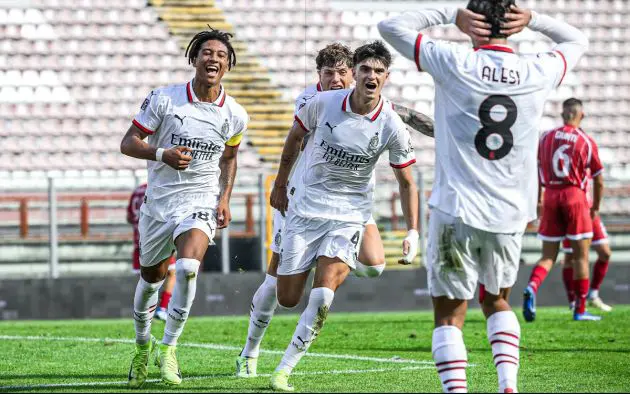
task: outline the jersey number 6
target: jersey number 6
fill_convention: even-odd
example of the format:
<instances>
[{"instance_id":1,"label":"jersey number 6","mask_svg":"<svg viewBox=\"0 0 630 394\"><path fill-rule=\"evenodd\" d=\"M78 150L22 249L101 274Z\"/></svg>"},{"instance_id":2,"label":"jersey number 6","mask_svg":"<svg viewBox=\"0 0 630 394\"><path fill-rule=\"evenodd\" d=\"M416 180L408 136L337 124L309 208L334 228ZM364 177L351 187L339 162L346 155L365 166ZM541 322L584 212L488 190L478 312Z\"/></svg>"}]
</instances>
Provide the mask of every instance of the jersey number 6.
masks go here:
<instances>
[{"instance_id":1,"label":"jersey number 6","mask_svg":"<svg viewBox=\"0 0 630 394\"><path fill-rule=\"evenodd\" d=\"M494 95L489 97L481 103L479 110L479 118L483 127L479 130L475 137L475 146L479 154L483 157L489 160L499 160L507 156L513 147L513 135L510 129L516 121L517 117L517 108L515 103L509 96L501 95ZM506 111L506 115L504 119L500 121L495 121L490 114L493 107L498 105L504 107Z\"/></svg>"}]
</instances>

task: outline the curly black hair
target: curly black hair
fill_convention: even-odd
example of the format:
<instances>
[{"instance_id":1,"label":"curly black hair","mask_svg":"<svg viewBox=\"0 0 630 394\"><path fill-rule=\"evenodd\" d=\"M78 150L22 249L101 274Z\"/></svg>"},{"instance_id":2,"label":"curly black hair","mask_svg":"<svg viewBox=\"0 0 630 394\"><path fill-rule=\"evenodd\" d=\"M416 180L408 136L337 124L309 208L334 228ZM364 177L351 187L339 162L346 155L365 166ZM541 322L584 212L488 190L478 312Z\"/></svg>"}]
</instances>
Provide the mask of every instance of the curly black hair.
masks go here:
<instances>
[{"instance_id":1,"label":"curly black hair","mask_svg":"<svg viewBox=\"0 0 630 394\"><path fill-rule=\"evenodd\" d=\"M515 0L470 0L467 6L467 9L478 14L482 14L486 17L486 21L492 25L490 38L507 38L507 35L500 33L502 23L506 22L505 15L510 9L511 5L515 5Z\"/></svg>"},{"instance_id":2,"label":"curly black hair","mask_svg":"<svg viewBox=\"0 0 630 394\"><path fill-rule=\"evenodd\" d=\"M316 60L316 65L318 71L325 67L334 67L341 63L347 65L347 67L352 68L353 66L352 56L353 56L351 49L347 46L341 43L332 43L319 51Z\"/></svg>"},{"instance_id":3,"label":"curly black hair","mask_svg":"<svg viewBox=\"0 0 630 394\"><path fill-rule=\"evenodd\" d=\"M187 47L185 54L188 59L189 64L192 64L198 56L199 51L204 43L210 40L216 40L222 42L228 50L228 70L229 70L236 65L236 55L231 43L230 40L233 36L233 34L214 29L208 25L209 31L203 31L196 34L191 40Z\"/></svg>"},{"instance_id":4,"label":"curly black hair","mask_svg":"<svg viewBox=\"0 0 630 394\"><path fill-rule=\"evenodd\" d=\"M391 54L382 41L377 40L359 47L355 51L353 56L353 60L354 66L369 58L374 58L379 60L383 63L386 68L389 68L392 62L392 58Z\"/></svg>"}]
</instances>

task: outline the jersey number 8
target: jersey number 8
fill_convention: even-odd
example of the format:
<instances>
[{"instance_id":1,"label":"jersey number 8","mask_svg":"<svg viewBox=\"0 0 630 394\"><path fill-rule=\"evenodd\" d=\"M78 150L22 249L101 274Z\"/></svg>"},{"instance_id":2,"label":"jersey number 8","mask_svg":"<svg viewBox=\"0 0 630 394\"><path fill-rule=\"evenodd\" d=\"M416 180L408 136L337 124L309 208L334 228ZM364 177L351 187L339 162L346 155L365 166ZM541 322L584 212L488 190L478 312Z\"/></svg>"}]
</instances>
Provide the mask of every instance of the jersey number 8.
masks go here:
<instances>
[{"instance_id":1,"label":"jersey number 8","mask_svg":"<svg viewBox=\"0 0 630 394\"><path fill-rule=\"evenodd\" d=\"M475 137L475 146L479 154L483 157L489 160L500 160L509 154L513 147L514 140L511 128L517 120L517 108L515 103L509 96L501 95L494 95L489 97L481 103L479 110L479 118L483 127L479 130ZM498 122L492 119L490 112L497 105L505 107L506 115L504 119Z\"/></svg>"}]
</instances>

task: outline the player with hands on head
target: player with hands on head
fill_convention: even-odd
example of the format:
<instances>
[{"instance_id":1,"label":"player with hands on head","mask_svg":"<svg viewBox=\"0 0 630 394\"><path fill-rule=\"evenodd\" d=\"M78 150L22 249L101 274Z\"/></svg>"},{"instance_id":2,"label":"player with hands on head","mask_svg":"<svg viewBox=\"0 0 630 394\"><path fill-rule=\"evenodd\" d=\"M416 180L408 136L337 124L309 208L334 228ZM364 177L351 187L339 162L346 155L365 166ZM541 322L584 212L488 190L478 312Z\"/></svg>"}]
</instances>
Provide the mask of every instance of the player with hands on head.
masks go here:
<instances>
[{"instance_id":1,"label":"player with hands on head","mask_svg":"<svg viewBox=\"0 0 630 394\"><path fill-rule=\"evenodd\" d=\"M432 343L432 354L445 392L466 392L468 388L466 379L467 353L462 334L468 300L473 298L477 283L484 284L486 292L482 307L487 320L487 332L497 371L500 392L516 392L519 360L520 325L507 300L517 277L524 229L536 216L538 127L547 97L557 87L587 49L589 42L583 33L566 23L516 6L515 0L470 0L465 10L452 8L427 9L404 13L380 22L378 27L382 37L407 59L414 61L419 71L429 72L435 83L435 178L429 204L431 210L427 254L428 283L434 306L435 322ZM553 51L531 55L518 55L508 44L507 37L521 31L526 27L546 35L557 44ZM454 24L472 38L473 48L445 41L433 40L421 31L432 26Z\"/></svg>"}]
</instances>

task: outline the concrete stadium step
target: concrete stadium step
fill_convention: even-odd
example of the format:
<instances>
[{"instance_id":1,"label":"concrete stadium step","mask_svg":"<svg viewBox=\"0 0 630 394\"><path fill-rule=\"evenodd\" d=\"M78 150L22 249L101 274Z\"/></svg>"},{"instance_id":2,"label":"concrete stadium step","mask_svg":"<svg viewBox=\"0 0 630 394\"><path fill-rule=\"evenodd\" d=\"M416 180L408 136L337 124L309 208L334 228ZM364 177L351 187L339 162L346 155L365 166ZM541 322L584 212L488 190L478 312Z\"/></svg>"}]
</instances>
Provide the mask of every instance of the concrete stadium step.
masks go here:
<instances>
[{"instance_id":1,"label":"concrete stadium step","mask_svg":"<svg viewBox=\"0 0 630 394\"><path fill-rule=\"evenodd\" d=\"M244 104L245 109L251 114L255 113L259 113L279 115L287 115L290 110L291 117L293 112L293 105L289 103L283 102L278 103L262 104L261 103L255 104Z\"/></svg>"},{"instance_id":2,"label":"concrete stadium step","mask_svg":"<svg viewBox=\"0 0 630 394\"><path fill-rule=\"evenodd\" d=\"M251 84L258 84L263 85L263 84L267 87L271 87L271 80L269 76L259 76L236 72L229 72L224 76L223 81L224 84L245 84L249 86Z\"/></svg>"},{"instance_id":3,"label":"concrete stadium step","mask_svg":"<svg viewBox=\"0 0 630 394\"><path fill-rule=\"evenodd\" d=\"M257 147L261 147L272 146L276 147L280 145L281 146L283 146L285 139L286 138L279 137L273 138L275 137L250 137L249 139L249 143Z\"/></svg>"},{"instance_id":4,"label":"concrete stadium step","mask_svg":"<svg viewBox=\"0 0 630 394\"><path fill-rule=\"evenodd\" d=\"M225 19L224 15L221 9L216 8L212 7L208 7L209 4L204 4L204 6L190 6L186 5L182 6L180 5L170 4L173 1L170 1L169 5L163 6L154 6L155 9L162 13L178 14L191 15L220 15L224 19Z\"/></svg>"},{"instance_id":5,"label":"concrete stadium step","mask_svg":"<svg viewBox=\"0 0 630 394\"><path fill-rule=\"evenodd\" d=\"M201 31L208 30L207 24L196 22L193 26L168 26L172 34L184 40L189 40L195 35ZM232 29L232 25L226 22L216 22L211 25L212 28L216 30L231 31ZM169 25L172 23L169 21Z\"/></svg>"},{"instance_id":6,"label":"concrete stadium step","mask_svg":"<svg viewBox=\"0 0 630 394\"><path fill-rule=\"evenodd\" d=\"M221 13L192 14L172 12L164 12L160 14L160 18L165 21L172 23L187 22L195 22L201 24L205 27L209 24L211 27L215 24L225 24L225 19Z\"/></svg>"},{"instance_id":7,"label":"concrete stadium step","mask_svg":"<svg viewBox=\"0 0 630 394\"><path fill-rule=\"evenodd\" d=\"M279 138L286 139L287 132L288 128L281 130L266 130L248 129L247 133L250 138Z\"/></svg>"},{"instance_id":8,"label":"concrete stadium step","mask_svg":"<svg viewBox=\"0 0 630 394\"><path fill-rule=\"evenodd\" d=\"M149 2L152 6L159 7L166 7L164 6L173 7L205 7L209 8L215 6L215 2L212 0L149 0Z\"/></svg>"},{"instance_id":9,"label":"concrete stadium step","mask_svg":"<svg viewBox=\"0 0 630 394\"><path fill-rule=\"evenodd\" d=\"M281 153L282 153L283 147L282 145L278 146L255 146L258 153L265 158L264 161L270 160L271 161L278 161L278 159Z\"/></svg>"},{"instance_id":10,"label":"concrete stadium step","mask_svg":"<svg viewBox=\"0 0 630 394\"><path fill-rule=\"evenodd\" d=\"M286 133L293 123L291 121L283 120L257 120L249 122L248 128L260 130L285 130Z\"/></svg>"}]
</instances>

